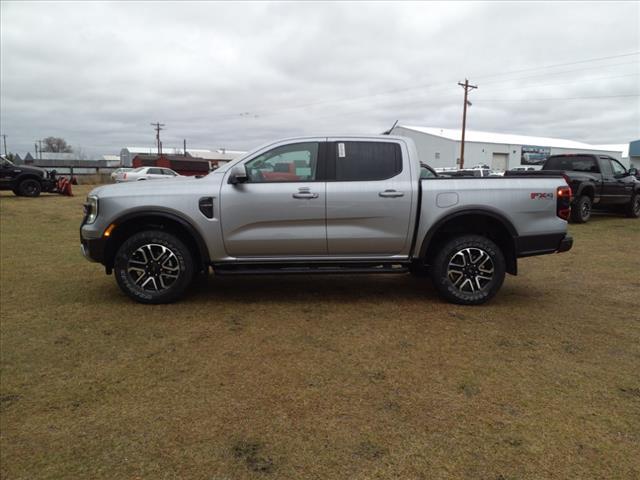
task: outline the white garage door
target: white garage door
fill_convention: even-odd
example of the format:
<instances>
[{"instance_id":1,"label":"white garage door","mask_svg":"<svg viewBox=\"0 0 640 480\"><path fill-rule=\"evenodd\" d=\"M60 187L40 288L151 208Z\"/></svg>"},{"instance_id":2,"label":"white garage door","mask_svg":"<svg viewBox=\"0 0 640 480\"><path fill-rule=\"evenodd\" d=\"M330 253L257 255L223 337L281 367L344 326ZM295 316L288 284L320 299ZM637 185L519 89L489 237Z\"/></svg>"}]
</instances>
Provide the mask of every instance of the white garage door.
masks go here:
<instances>
[{"instance_id":1,"label":"white garage door","mask_svg":"<svg viewBox=\"0 0 640 480\"><path fill-rule=\"evenodd\" d=\"M508 154L502 153L493 153L492 162L491 166L492 170L504 171L507 169L508 161Z\"/></svg>"}]
</instances>

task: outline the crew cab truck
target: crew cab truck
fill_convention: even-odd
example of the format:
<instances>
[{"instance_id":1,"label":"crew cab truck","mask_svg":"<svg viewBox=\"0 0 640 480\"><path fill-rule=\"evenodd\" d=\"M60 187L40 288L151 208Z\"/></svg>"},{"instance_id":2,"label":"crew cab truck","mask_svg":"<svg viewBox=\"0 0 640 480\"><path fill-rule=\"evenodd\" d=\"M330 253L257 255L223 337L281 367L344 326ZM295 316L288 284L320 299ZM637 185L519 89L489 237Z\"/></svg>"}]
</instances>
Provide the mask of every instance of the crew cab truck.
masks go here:
<instances>
[{"instance_id":1,"label":"crew cab truck","mask_svg":"<svg viewBox=\"0 0 640 480\"><path fill-rule=\"evenodd\" d=\"M56 187L55 176L41 168L27 165L16 165L6 158L2 157L0 160L0 190L11 190L17 196L35 197L39 196L41 192L50 192L54 191Z\"/></svg>"},{"instance_id":2,"label":"crew cab truck","mask_svg":"<svg viewBox=\"0 0 640 480\"><path fill-rule=\"evenodd\" d=\"M517 274L517 258L569 250L573 240L567 233L570 191L563 177L551 175L532 178L421 178L421 165L412 139L392 136L366 137L309 137L285 140L266 145L200 178L101 186L88 194L81 229L81 250L88 259L102 263L126 294L142 303L164 303L179 299L197 272L214 271L215 275L341 273L429 273L438 292L447 300L461 304L480 304L494 296L501 286L506 273Z\"/></svg>"},{"instance_id":3,"label":"crew cab truck","mask_svg":"<svg viewBox=\"0 0 640 480\"><path fill-rule=\"evenodd\" d=\"M627 169L615 159L606 155L584 154L565 154L550 156L540 171L512 171L506 172L506 176L533 176L555 174L560 174L564 176L572 189L574 199L572 205L571 221L577 223L586 223L590 218L593 209L624 211L628 217L636 218L640 217L640 182L635 176L637 172L636 168Z\"/></svg>"}]
</instances>

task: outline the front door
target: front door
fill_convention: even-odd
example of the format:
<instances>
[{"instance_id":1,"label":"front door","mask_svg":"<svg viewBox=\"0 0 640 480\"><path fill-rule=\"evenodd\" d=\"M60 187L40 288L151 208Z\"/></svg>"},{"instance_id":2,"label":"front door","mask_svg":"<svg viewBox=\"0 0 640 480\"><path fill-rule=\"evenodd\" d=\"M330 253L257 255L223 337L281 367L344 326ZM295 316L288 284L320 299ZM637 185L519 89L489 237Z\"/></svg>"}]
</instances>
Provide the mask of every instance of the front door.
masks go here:
<instances>
[{"instance_id":1,"label":"front door","mask_svg":"<svg viewBox=\"0 0 640 480\"><path fill-rule=\"evenodd\" d=\"M615 159L610 158L609 160L613 174L613 180L611 183L610 190L612 197L612 202L618 204L628 203L630 201L635 183L635 180L633 176L628 174L626 168Z\"/></svg>"},{"instance_id":2,"label":"front door","mask_svg":"<svg viewBox=\"0 0 640 480\"><path fill-rule=\"evenodd\" d=\"M325 142L305 140L276 147L243 162L248 178L247 182L234 185L228 182L230 171L225 176L221 192L221 219L226 253L233 257L263 257L326 256L327 250L325 216L325 192L326 184L319 171L319 152Z\"/></svg>"},{"instance_id":3,"label":"front door","mask_svg":"<svg viewBox=\"0 0 640 480\"><path fill-rule=\"evenodd\" d=\"M411 238L411 215L413 187L409 164L402 159L406 154L401 143L386 141L357 141L330 139L327 162L327 236L328 252L330 256L391 256L408 254Z\"/></svg>"}]
</instances>

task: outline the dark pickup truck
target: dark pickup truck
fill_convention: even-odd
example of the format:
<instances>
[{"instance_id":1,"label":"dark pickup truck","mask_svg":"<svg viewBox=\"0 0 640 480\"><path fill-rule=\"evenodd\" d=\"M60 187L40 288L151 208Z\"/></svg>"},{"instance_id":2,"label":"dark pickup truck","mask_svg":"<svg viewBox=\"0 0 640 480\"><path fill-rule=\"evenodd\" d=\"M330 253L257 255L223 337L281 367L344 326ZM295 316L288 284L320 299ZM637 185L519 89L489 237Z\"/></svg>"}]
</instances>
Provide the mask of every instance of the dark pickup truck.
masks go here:
<instances>
[{"instance_id":1,"label":"dark pickup truck","mask_svg":"<svg viewBox=\"0 0 640 480\"><path fill-rule=\"evenodd\" d=\"M637 172L636 168L627 169L615 159L605 155L585 154L565 154L550 156L540 171L507 171L505 176L530 176L554 174L562 174L571 188L573 196L571 221L575 223L584 223L588 221L591 215L592 209L603 209L623 211L630 217L635 218L640 217L640 182L635 176Z\"/></svg>"},{"instance_id":2,"label":"dark pickup truck","mask_svg":"<svg viewBox=\"0 0 640 480\"><path fill-rule=\"evenodd\" d=\"M41 192L53 192L57 190L56 182L55 171L49 172L39 167L24 165L16 165L6 158L1 156L0 161L0 190L12 190L14 194L18 196L35 197L39 196Z\"/></svg>"}]
</instances>

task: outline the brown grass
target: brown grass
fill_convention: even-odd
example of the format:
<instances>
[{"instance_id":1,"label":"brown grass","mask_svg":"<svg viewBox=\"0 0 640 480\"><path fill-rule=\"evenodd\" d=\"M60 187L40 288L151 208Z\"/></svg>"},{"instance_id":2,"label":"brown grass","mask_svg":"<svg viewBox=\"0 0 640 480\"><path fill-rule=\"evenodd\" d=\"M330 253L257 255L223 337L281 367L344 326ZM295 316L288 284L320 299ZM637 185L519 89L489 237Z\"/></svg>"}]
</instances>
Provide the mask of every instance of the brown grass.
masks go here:
<instances>
[{"instance_id":1,"label":"brown grass","mask_svg":"<svg viewBox=\"0 0 640 480\"><path fill-rule=\"evenodd\" d=\"M291 479L447 478L496 479L638 478L640 474L640 294L640 221L599 215L590 224L570 227L577 243L570 253L522 260L519 277L508 277L500 294L484 307L459 307L440 302L428 282L407 276L354 276L209 278L200 282L183 302L166 306L142 306L129 301L100 267L80 257L78 230L85 187L75 187L76 198L47 195L37 199L16 198L3 192L0 201L0 290L1 294L0 473L4 479L114 478Z\"/></svg>"}]
</instances>

